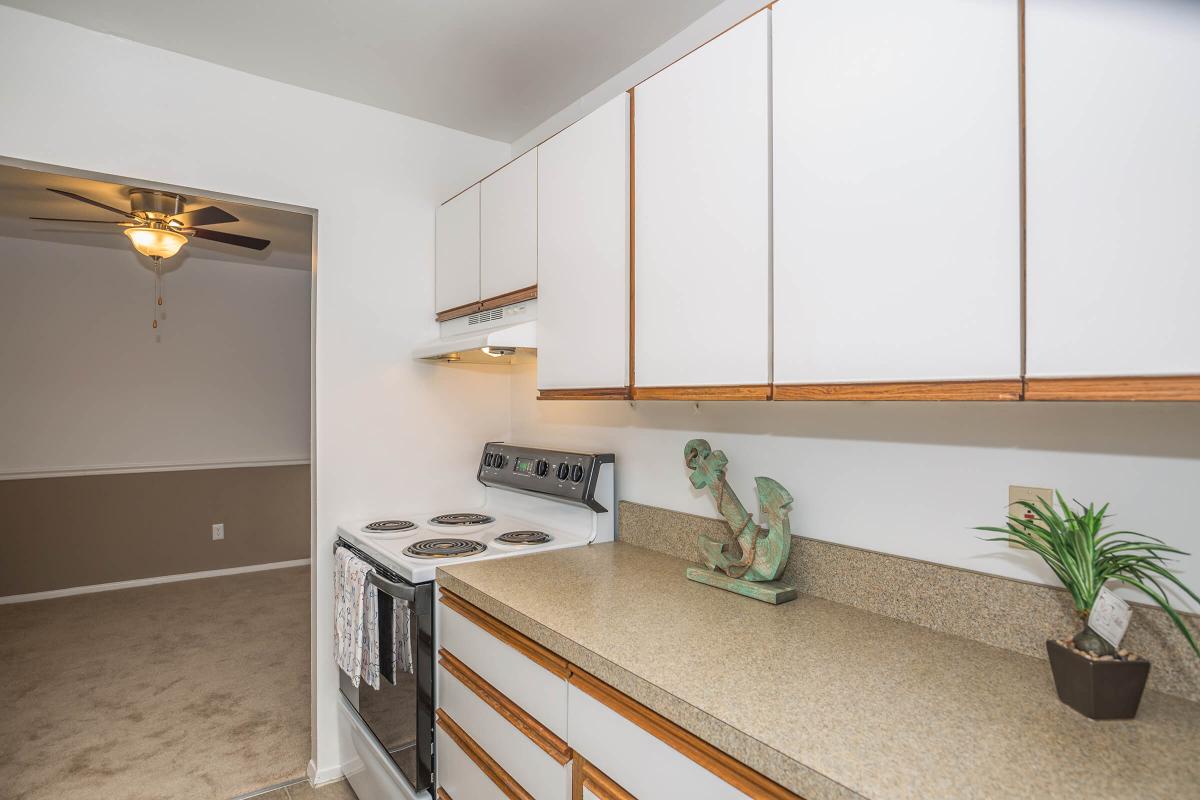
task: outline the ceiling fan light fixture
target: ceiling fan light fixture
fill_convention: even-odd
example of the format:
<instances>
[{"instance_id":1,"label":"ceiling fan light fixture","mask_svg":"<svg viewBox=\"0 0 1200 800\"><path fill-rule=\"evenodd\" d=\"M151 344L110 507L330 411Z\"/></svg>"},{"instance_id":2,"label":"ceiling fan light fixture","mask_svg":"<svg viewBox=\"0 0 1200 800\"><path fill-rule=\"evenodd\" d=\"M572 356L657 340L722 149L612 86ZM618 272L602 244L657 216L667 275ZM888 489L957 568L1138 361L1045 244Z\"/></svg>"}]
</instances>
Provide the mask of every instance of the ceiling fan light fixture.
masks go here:
<instances>
[{"instance_id":1,"label":"ceiling fan light fixture","mask_svg":"<svg viewBox=\"0 0 1200 800\"><path fill-rule=\"evenodd\" d=\"M187 237L183 234L165 227L147 226L128 227L123 231L138 252L152 258L169 258L177 254L182 247L187 241Z\"/></svg>"}]
</instances>

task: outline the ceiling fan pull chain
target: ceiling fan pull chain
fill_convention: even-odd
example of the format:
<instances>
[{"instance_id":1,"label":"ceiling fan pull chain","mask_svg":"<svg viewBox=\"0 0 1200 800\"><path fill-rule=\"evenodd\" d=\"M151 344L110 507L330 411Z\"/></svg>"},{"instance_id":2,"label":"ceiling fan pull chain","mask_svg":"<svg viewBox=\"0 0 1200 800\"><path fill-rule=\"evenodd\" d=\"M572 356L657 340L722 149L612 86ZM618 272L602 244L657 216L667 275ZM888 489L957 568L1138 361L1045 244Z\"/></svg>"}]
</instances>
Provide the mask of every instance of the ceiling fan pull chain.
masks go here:
<instances>
[{"instance_id":1,"label":"ceiling fan pull chain","mask_svg":"<svg viewBox=\"0 0 1200 800\"><path fill-rule=\"evenodd\" d=\"M154 284L154 293L155 301L153 311L152 329L158 329L158 318L159 314L158 307L161 303L160 289L159 285L161 278L161 258L153 256L155 277Z\"/></svg>"}]
</instances>

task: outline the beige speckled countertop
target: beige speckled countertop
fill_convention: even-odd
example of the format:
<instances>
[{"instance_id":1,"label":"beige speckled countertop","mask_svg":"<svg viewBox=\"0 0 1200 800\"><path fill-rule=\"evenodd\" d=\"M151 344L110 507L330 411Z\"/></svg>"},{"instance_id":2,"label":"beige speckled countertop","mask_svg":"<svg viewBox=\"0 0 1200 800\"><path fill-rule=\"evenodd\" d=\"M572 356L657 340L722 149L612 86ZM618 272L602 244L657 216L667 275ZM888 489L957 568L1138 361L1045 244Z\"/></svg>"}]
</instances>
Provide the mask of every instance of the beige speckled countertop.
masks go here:
<instances>
[{"instance_id":1,"label":"beige speckled countertop","mask_svg":"<svg viewBox=\"0 0 1200 800\"><path fill-rule=\"evenodd\" d=\"M1200 704L1149 691L1144 695L1136 721L1091 722L1058 701L1047 662L809 596L777 608L684 579L684 560L626 544L612 543L440 568L439 583L570 661L809 800L852 797L883 798L1200 798Z\"/></svg>"}]
</instances>

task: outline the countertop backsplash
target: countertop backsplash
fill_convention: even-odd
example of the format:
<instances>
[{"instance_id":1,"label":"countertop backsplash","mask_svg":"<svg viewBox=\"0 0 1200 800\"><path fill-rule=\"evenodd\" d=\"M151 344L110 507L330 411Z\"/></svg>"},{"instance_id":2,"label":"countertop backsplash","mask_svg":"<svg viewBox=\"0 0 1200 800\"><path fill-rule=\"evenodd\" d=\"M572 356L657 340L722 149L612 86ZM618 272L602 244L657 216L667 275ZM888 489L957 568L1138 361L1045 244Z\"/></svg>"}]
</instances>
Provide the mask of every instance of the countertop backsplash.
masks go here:
<instances>
[{"instance_id":1,"label":"countertop backsplash","mask_svg":"<svg viewBox=\"0 0 1200 800\"><path fill-rule=\"evenodd\" d=\"M782 580L793 583L800 592L1035 657L1046 659L1045 641L1077 629L1069 594L1063 589L796 536ZM1200 661L1163 611L1155 607L1135 604L1135 615L1122 646L1152 661L1148 688L1200 703ZM729 537L724 521L622 500L618 510L618 540L699 563L701 558L695 542L701 532L712 538ZM1184 615L1199 637L1200 615Z\"/></svg>"}]
</instances>

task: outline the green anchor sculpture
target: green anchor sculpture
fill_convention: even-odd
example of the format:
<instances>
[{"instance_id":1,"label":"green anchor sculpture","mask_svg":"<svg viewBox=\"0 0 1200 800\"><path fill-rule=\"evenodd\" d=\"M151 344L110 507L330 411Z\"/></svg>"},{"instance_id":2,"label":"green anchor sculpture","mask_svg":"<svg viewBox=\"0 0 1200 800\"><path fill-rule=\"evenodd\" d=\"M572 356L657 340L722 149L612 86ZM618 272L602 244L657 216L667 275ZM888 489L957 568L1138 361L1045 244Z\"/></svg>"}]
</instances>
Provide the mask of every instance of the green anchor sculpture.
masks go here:
<instances>
[{"instance_id":1,"label":"green anchor sculpture","mask_svg":"<svg viewBox=\"0 0 1200 800\"><path fill-rule=\"evenodd\" d=\"M690 566L685 574L689 579L777 605L796 598L796 588L777 580L784 570L791 546L789 511L794 497L773 478L755 477L760 516L766 527L758 525L728 485L726 478L727 458L722 451L713 451L705 439L692 439L684 447L685 465L691 470L690 481L697 490L707 488L714 499L720 513L732 530L732 541L715 540L701 534L697 543L708 569Z\"/></svg>"}]
</instances>

